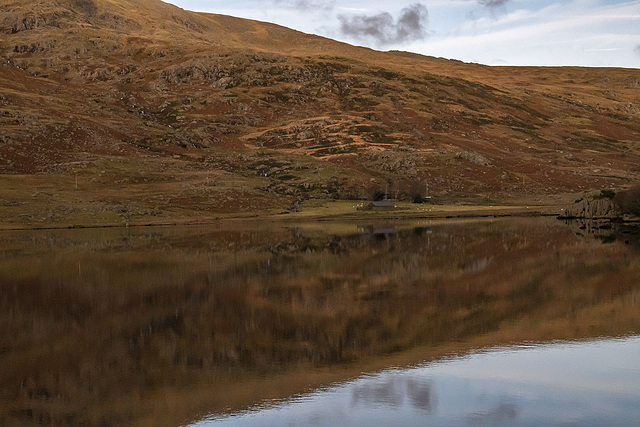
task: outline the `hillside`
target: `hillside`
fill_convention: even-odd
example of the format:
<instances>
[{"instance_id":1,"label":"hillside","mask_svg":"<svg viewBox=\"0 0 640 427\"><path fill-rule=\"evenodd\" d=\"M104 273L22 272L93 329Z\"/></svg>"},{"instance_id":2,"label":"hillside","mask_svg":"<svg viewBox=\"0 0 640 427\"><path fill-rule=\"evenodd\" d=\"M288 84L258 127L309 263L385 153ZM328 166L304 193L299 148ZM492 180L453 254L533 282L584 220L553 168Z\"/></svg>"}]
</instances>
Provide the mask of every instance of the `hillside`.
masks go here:
<instances>
[{"instance_id":1,"label":"hillside","mask_svg":"<svg viewBox=\"0 0 640 427\"><path fill-rule=\"evenodd\" d=\"M0 51L4 56L0 69L0 221L5 226L139 222L151 222L182 218L206 218L230 214L252 214L289 208L297 201L332 198L351 199L382 189L408 201L418 194L446 200L484 200L489 202L559 196L594 189L622 188L637 180L640 174L640 71L635 69L486 67L398 52L379 52L293 31L276 25L218 15L189 12L156 0L11 0L2 0L0 15Z\"/></svg>"}]
</instances>

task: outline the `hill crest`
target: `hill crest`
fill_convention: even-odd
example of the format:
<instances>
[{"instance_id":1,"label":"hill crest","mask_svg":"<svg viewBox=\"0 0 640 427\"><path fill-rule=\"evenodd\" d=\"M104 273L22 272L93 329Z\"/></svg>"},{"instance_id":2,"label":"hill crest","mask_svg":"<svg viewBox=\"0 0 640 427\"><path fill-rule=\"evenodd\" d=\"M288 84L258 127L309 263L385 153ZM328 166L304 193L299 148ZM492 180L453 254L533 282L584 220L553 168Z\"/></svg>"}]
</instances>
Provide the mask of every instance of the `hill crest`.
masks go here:
<instances>
[{"instance_id":1,"label":"hill crest","mask_svg":"<svg viewBox=\"0 0 640 427\"><path fill-rule=\"evenodd\" d=\"M91 176L98 169L111 177L125 175L118 195L129 190L126 183L148 181L154 195L146 198L140 211L169 210L177 203L195 209L217 209L224 212L251 211L262 205L288 206L292 201L319 198L354 198L389 187L400 198L412 199L416 191L443 198L509 199L624 187L638 179L640 160L640 74L638 70L581 68L489 67L398 52L381 52L360 48L266 23L225 16L191 12L158 1L62 0L43 2L25 0L8 2L0 13L0 51L4 56L0 69L0 171L5 174L44 174L64 181L70 175ZM165 187L169 176L178 174L191 183L192 191L188 197L172 185ZM218 187L201 183L204 175L217 182L229 182ZM93 177L93 191L109 179ZM159 173L155 170L163 164L173 172Z\"/></svg>"}]
</instances>

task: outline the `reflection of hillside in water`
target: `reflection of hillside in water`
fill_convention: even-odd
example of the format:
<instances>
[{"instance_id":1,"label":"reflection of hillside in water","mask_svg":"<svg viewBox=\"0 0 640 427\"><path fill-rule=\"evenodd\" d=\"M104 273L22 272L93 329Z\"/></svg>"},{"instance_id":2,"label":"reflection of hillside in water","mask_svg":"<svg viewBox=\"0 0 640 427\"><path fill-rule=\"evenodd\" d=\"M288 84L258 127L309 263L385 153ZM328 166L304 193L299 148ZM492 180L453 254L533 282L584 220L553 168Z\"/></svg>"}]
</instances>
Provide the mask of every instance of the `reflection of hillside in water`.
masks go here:
<instances>
[{"instance_id":1,"label":"reflection of hillside in water","mask_svg":"<svg viewBox=\"0 0 640 427\"><path fill-rule=\"evenodd\" d=\"M123 423L172 419L192 419L198 412L240 408L264 398L281 397L304 390L312 381L333 381L384 363L381 359L403 355L418 348L432 349L415 357L439 357L451 351L523 340L545 340L624 334L638 329L637 300L640 283L638 252L618 241L606 246L595 240L585 242L558 221L530 220L522 221L473 222L367 227L328 225L328 233L307 227L262 229L149 229L4 233L0 265L0 323L5 334L0 340L0 366L12 366L12 370L1 369L3 403L0 423L31 420ZM375 396L375 391L362 390L360 397Z\"/></svg>"}]
</instances>

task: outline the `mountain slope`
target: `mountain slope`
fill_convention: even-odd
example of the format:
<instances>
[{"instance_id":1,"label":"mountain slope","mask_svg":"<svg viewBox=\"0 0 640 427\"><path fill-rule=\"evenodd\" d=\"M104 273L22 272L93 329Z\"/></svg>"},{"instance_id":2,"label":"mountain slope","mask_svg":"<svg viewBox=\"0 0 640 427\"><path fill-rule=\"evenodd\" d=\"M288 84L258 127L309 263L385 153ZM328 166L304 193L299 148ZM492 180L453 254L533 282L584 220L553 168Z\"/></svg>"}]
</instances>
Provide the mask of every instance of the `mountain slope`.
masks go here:
<instances>
[{"instance_id":1,"label":"mountain slope","mask_svg":"<svg viewBox=\"0 0 640 427\"><path fill-rule=\"evenodd\" d=\"M0 51L4 56L0 69L0 170L6 177L2 198L20 223L41 221L28 211L47 207L49 220L81 219L85 208L89 216L106 211L111 221L141 217L208 212L252 212L267 207L287 207L295 201L310 198L353 198L382 188L408 199L417 194L456 198L478 196L496 199L622 187L637 179L640 171L640 71L631 69L547 68L495 68L398 52L375 52L270 24L218 15L189 12L156 0L106 0L4 1L0 14ZM66 194L56 194L63 205L52 207L49 199L22 201L23 195L12 191L17 181L40 195L44 185L49 193L71 186ZM124 203L135 214L130 218L120 212Z\"/></svg>"}]
</instances>

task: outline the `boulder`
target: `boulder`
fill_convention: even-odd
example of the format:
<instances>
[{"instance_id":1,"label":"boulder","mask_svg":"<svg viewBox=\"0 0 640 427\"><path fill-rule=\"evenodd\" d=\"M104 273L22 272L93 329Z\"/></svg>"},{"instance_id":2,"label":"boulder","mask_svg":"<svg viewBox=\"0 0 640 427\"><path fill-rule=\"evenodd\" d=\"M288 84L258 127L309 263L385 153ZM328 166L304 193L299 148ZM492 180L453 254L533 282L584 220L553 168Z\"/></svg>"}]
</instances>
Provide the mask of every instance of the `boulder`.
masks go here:
<instances>
[{"instance_id":1,"label":"boulder","mask_svg":"<svg viewBox=\"0 0 640 427\"><path fill-rule=\"evenodd\" d=\"M620 217L621 213L618 207L611 198L599 196L600 195L589 195L577 201L573 204L564 209L564 213L563 217L570 218L599 219L612 219Z\"/></svg>"}]
</instances>

